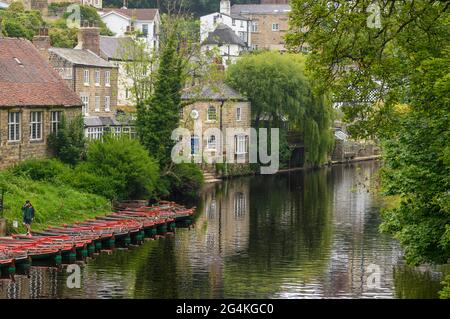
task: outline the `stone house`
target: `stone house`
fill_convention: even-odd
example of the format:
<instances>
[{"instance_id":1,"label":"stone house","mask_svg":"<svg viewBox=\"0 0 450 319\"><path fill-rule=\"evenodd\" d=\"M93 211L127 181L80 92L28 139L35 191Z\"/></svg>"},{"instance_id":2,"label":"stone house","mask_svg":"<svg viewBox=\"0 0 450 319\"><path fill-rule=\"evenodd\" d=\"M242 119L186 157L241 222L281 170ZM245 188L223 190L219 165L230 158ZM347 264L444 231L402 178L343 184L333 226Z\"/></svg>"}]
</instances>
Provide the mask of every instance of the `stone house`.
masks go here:
<instances>
[{"instance_id":1,"label":"stone house","mask_svg":"<svg viewBox=\"0 0 450 319\"><path fill-rule=\"evenodd\" d=\"M51 155L47 143L48 135L53 132L57 132L63 115L69 120L80 114L82 105L80 98L72 91L64 81L39 52L31 42L25 39L0 37L0 170L26 159L39 158L44 158Z\"/></svg>"},{"instance_id":2,"label":"stone house","mask_svg":"<svg viewBox=\"0 0 450 319\"><path fill-rule=\"evenodd\" d=\"M100 57L100 37L99 28L95 27L82 27L79 31L77 47L73 49L61 48L49 48L49 57L51 65L59 72L61 76L81 99L83 103L83 107L82 111L84 118L87 139L97 139L107 132L118 134L124 133L134 135L134 127L129 123L120 119L117 113L118 67Z\"/></svg>"},{"instance_id":3,"label":"stone house","mask_svg":"<svg viewBox=\"0 0 450 319\"><path fill-rule=\"evenodd\" d=\"M249 100L225 84L221 84L218 88L204 87L199 93L185 92L182 97L186 105L182 111L181 118L182 126L191 130L191 157L198 160L202 155L208 155L212 162L217 162L221 156L229 162L230 157L236 163L245 164L249 162L250 129L251 125L251 104ZM227 150L232 150L232 154L227 154ZM188 101L192 101L191 105ZM221 137L220 132L223 133Z\"/></svg>"},{"instance_id":4,"label":"stone house","mask_svg":"<svg viewBox=\"0 0 450 319\"><path fill-rule=\"evenodd\" d=\"M238 5L236 4L231 7L231 14L238 15L245 17L250 20L251 46L252 49L263 49L285 51L285 42L284 37L289 28L289 14L292 8L287 4L259 4Z\"/></svg>"}]
</instances>

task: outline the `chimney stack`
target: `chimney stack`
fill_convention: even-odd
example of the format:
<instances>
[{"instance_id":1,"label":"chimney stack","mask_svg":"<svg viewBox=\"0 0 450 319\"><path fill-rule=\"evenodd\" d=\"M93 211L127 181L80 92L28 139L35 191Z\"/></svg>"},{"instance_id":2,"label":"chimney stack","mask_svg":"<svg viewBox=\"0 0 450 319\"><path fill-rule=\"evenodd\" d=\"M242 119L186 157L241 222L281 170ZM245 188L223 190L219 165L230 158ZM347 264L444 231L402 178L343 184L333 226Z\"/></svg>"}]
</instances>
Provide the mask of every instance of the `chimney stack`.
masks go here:
<instances>
[{"instance_id":1,"label":"chimney stack","mask_svg":"<svg viewBox=\"0 0 450 319\"><path fill-rule=\"evenodd\" d=\"M96 55L100 56L100 28L96 26L88 21L83 23L79 30L78 35L78 44L76 48L85 50L89 50L96 54Z\"/></svg>"},{"instance_id":2,"label":"chimney stack","mask_svg":"<svg viewBox=\"0 0 450 319\"><path fill-rule=\"evenodd\" d=\"M41 27L39 30L39 34L33 37L33 38L32 42L39 52L44 58L48 60L49 57L48 50L51 46L50 42L50 38L48 34L48 28L46 27Z\"/></svg>"},{"instance_id":3,"label":"chimney stack","mask_svg":"<svg viewBox=\"0 0 450 319\"><path fill-rule=\"evenodd\" d=\"M123 5L122 9L127 9L128 5L128 0L123 0Z\"/></svg>"},{"instance_id":4,"label":"chimney stack","mask_svg":"<svg viewBox=\"0 0 450 319\"><path fill-rule=\"evenodd\" d=\"M220 13L222 14L231 15L231 2L228 0L221 0L220 3Z\"/></svg>"}]
</instances>

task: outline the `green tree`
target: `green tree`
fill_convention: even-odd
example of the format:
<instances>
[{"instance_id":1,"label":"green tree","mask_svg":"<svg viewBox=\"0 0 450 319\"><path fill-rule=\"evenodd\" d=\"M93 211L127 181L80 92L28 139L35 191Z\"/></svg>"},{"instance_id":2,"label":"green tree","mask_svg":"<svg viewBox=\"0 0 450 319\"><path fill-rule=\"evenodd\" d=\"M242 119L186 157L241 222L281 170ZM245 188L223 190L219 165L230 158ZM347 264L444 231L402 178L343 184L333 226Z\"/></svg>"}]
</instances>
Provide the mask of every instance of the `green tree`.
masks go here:
<instances>
[{"instance_id":1,"label":"green tree","mask_svg":"<svg viewBox=\"0 0 450 319\"><path fill-rule=\"evenodd\" d=\"M80 164L75 169L71 183L78 188L90 190L95 193L113 199L121 200L126 199L141 199L145 197L153 196L159 175L158 165L154 159L149 156L147 151L137 140L131 139L125 136L117 137L106 135L103 139L90 142L87 149L86 158L86 162Z\"/></svg>"},{"instance_id":2,"label":"green tree","mask_svg":"<svg viewBox=\"0 0 450 319\"><path fill-rule=\"evenodd\" d=\"M299 130L302 134L306 150L306 161L313 165L320 164L327 161L327 157L332 141L330 129L332 112L325 96L316 94L313 90L314 84L305 73L304 57L297 54L280 54L276 52L264 52L256 54L246 55L234 65L229 66L227 73L227 80L229 84L251 100L252 104L252 113L257 129L260 125L261 119L269 120L269 126L276 127L282 127L284 117L288 120L291 128Z\"/></svg>"},{"instance_id":3,"label":"green tree","mask_svg":"<svg viewBox=\"0 0 450 319\"><path fill-rule=\"evenodd\" d=\"M140 138L141 142L158 161L165 167L170 163L171 150L174 144L171 138L172 131L178 127L179 123L179 115L181 107L181 90L184 83L183 78L183 66L181 58L177 51L176 33L174 31L168 38L162 50L159 66L156 77L154 91L151 97L146 101L137 106L138 110L137 123L137 131Z\"/></svg>"},{"instance_id":4,"label":"green tree","mask_svg":"<svg viewBox=\"0 0 450 319\"><path fill-rule=\"evenodd\" d=\"M3 32L6 36L13 37L22 37L31 40L36 33L39 28L43 23L43 20L40 12L36 10L26 10L21 2L13 2L8 9L4 10L0 10L0 16L3 20Z\"/></svg>"},{"instance_id":5,"label":"green tree","mask_svg":"<svg viewBox=\"0 0 450 319\"><path fill-rule=\"evenodd\" d=\"M49 135L48 142L50 147L54 152L57 158L58 158L63 162L69 164L74 165L81 161L84 158L85 152L84 120L80 114L71 121L68 121L63 115L58 132L52 133Z\"/></svg>"},{"instance_id":6,"label":"green tree","mask_svg":"<svg viewBox=\"0 0 450 319\"><path fill-rule=\"evenodd\" d=\"M353 133L360 137L377 136L383 141L383 187L388 194L399 195L401 199L400 207L385 212L382 229L392 232L400 241L404 248L407 261L413 264L427 262L444 263L450 259L450 159L449 51L450 32L448 11L450 4L446 1L333 1L292 0L291 33L287 35L287 41L292 50L300 50L303 46L309 48L308 67L323 88L331 88L336 101L346 102L343 111Z\"/></svg>"}]
</instances>

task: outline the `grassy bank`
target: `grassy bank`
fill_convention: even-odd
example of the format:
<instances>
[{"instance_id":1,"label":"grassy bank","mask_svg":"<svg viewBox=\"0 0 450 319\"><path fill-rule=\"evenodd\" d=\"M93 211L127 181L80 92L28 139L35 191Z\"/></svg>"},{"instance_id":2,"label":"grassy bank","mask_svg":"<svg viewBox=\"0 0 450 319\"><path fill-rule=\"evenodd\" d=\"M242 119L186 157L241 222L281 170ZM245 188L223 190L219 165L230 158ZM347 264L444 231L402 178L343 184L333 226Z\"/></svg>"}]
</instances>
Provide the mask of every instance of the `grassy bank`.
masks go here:
<instances>
[{"instance_id":1,"label":"grassy bank","mask_svg":"<svg viewBox=\"0 0 450 319\"><path fill-rule=\"evenodd\" d=\"M19 221L19 228L15 232L23 233L21 207L27 199L31 201L35 207L36 213L33 229L37 230L42 229L51 225L60 225L65 223L69 223L104 214L111 211L110 202L106 198L76 190L66 185L60 185L43 181L34 181L27 177L23 176L15 176L9 172L0 172L0 188L6 189L4 206L5 204L4 216L8 221L8 225L11 226L13 220Z\"/></svg>"}]
</instances>

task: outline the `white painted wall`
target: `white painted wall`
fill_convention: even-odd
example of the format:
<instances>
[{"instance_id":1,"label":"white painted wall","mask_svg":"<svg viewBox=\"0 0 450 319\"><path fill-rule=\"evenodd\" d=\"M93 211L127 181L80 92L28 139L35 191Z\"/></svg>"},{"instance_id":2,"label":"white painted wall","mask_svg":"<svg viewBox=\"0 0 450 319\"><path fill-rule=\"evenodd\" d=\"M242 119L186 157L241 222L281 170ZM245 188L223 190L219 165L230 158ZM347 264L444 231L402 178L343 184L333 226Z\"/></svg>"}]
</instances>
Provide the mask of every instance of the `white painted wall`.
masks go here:
<instances>
[{"instance_id":1,"label":"white painted wall","mask_svg":"<svg viewBox=\"0 0 450 319\"><path fill-rule=\"evenodd\" d=\"M240 55L244 50L245 49L237 45L224 45L220 46L216 45L202 45L201 49L203 53L212 50L218 50L219 53L222 58L222 64L226 67L231 64L234 64L240 57Z\"/></svg>"},{"instance_id":2,"label":"white painted wall","mask_svg":"<svg viewBox=\"0 0 450 319\"><path fill-rule=\"evenodd\" d=\"M241 33L243 32L247 35L243 39L250 47L251 42L250 21L238 19L233 19L231 16L216 12L200 17L200 29L201 43L207 38L209 32L213 32L218 24L222 23L230 27L235 33L237 35L241 37ZM233 25L233 20L235 21Z\"/></svg>"},{"instance_id":3,"label":"white painted wall","mask_svg":"<svg viewBox=\"0 0 450 319\"><path fill-rule=\"evenodd\" d=\"M159 34L160 21L159 14L157 14L154 20L135 20L134 23L135 30L143 31L143 26L144 24L148 25L148 33L146 39L148 50L159 49L159 39L158 32ZM125 17L114 12L108 14L102 14L101 17L102 20L107 26L111 31L115 33L115 36L124 36L127 30L127 27L131 25L131 19Z\"/></svg>"}]
</instances>

